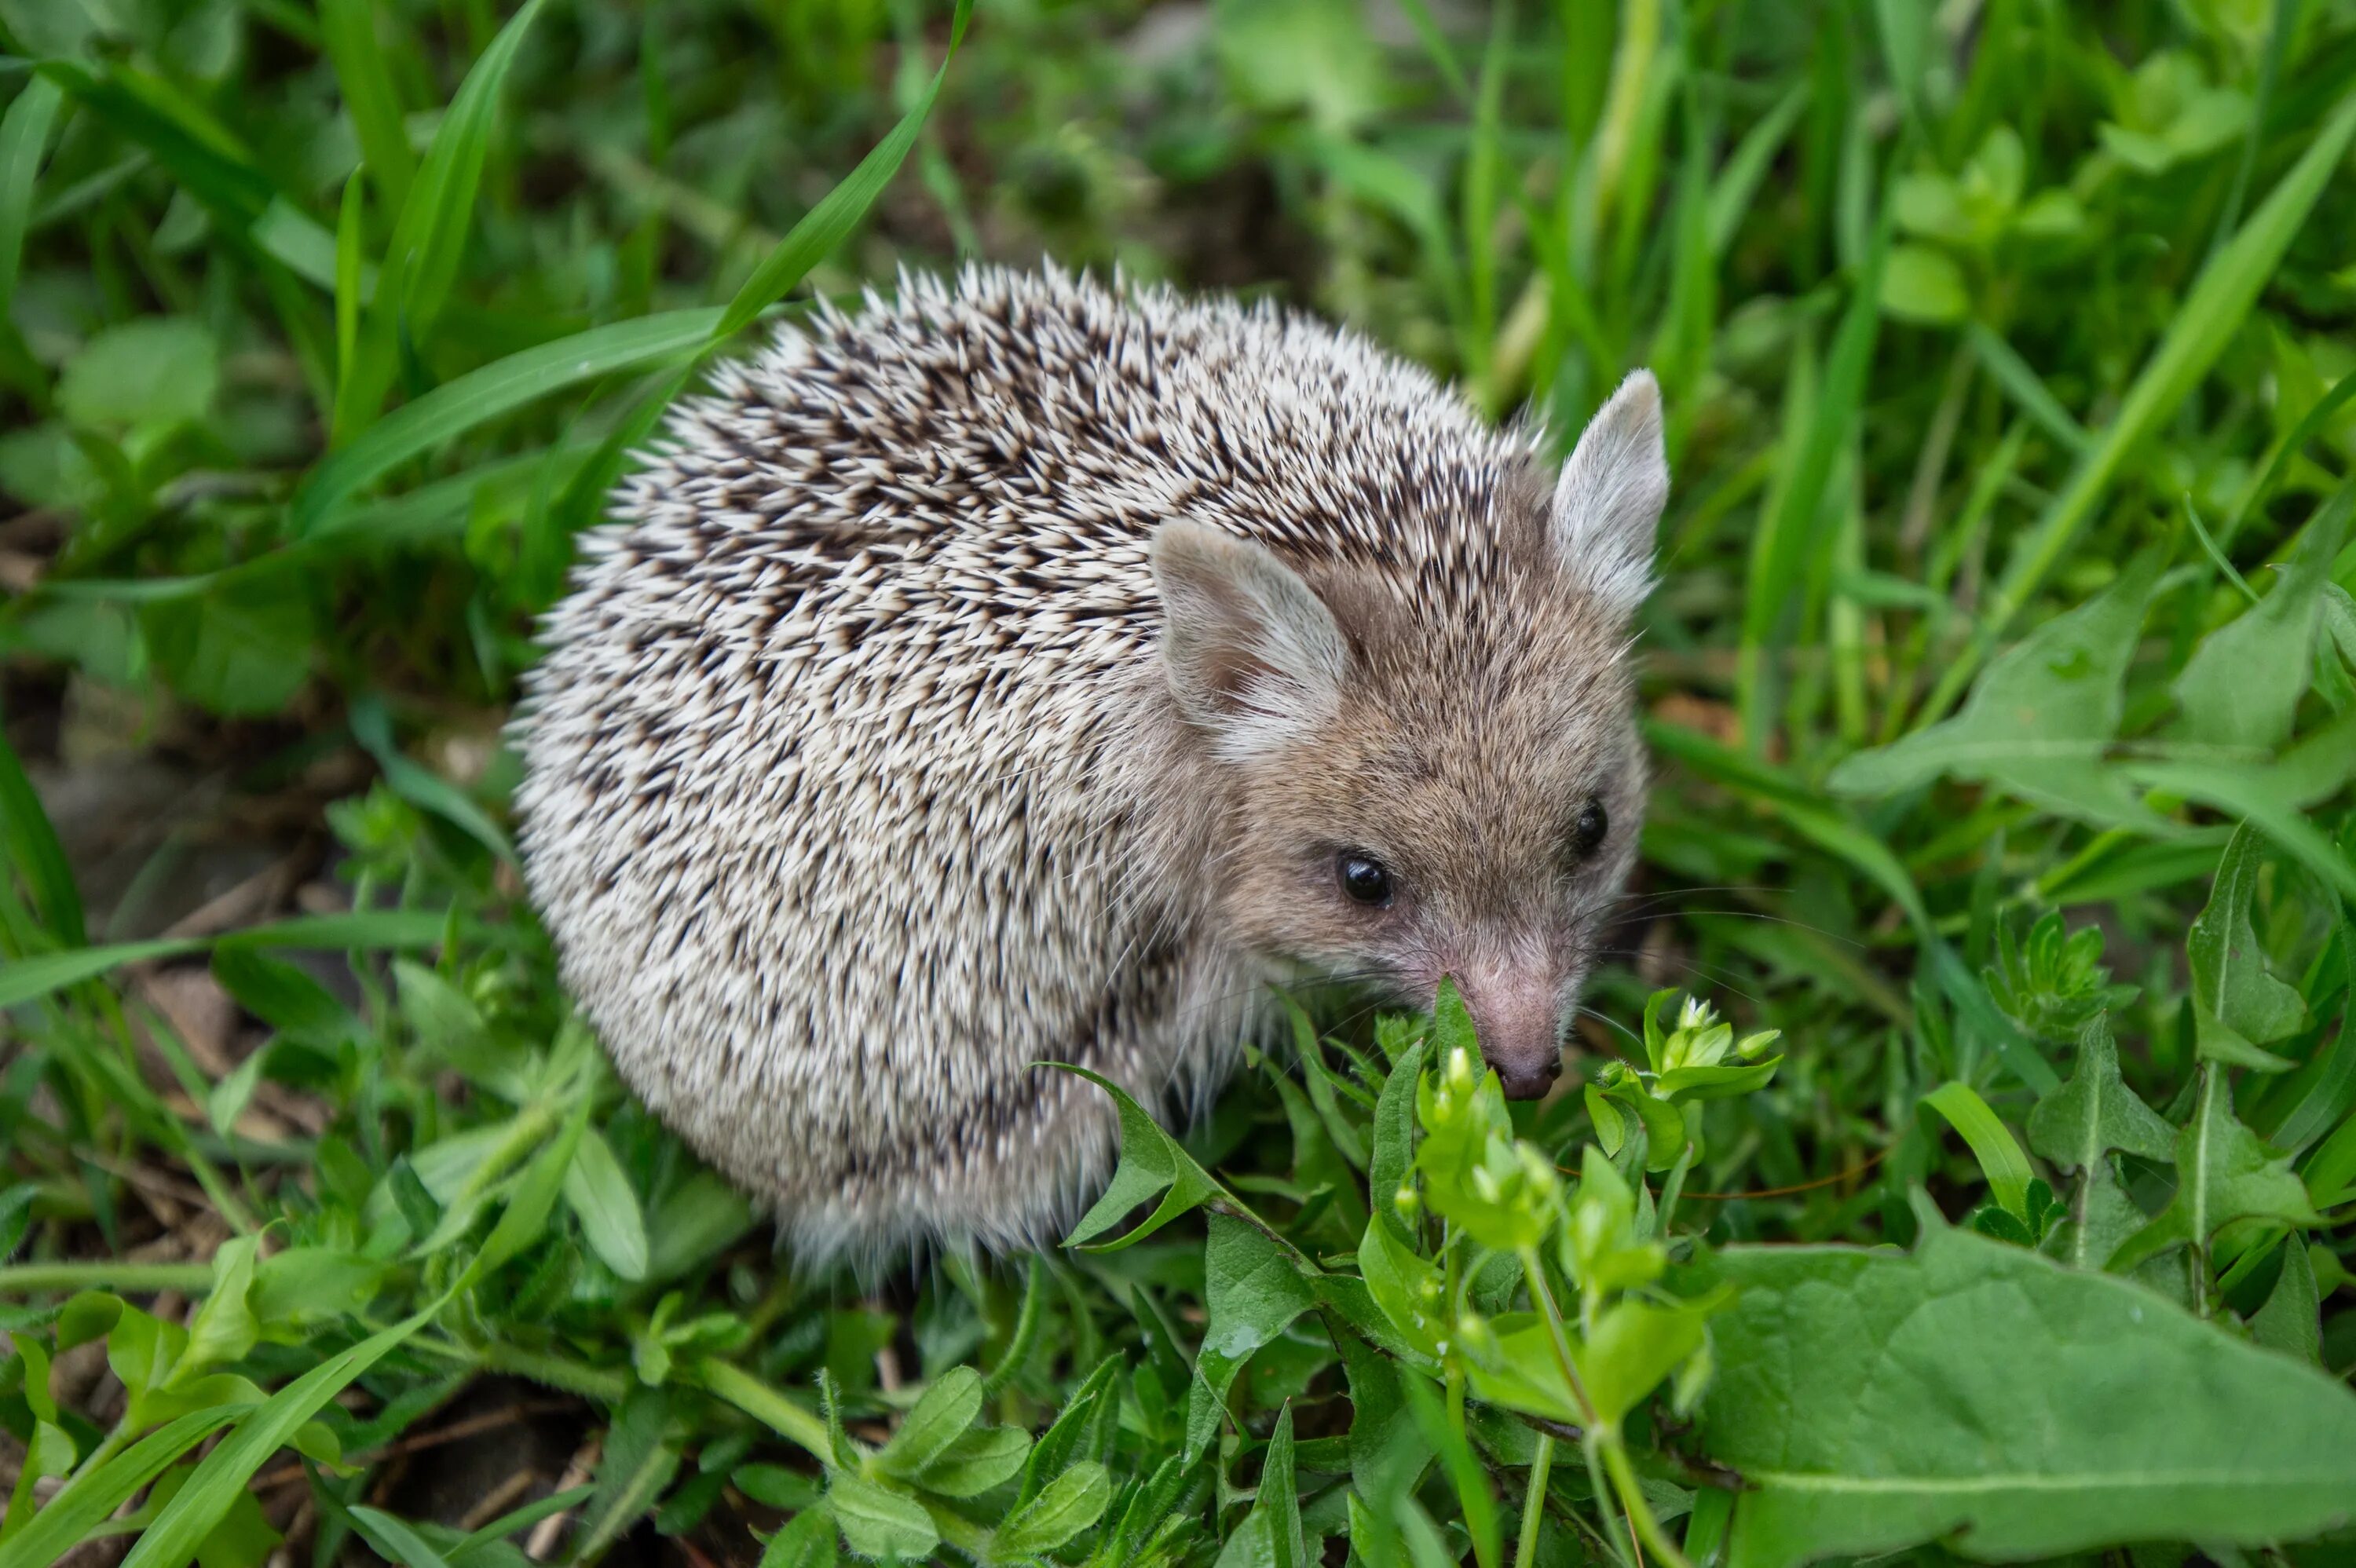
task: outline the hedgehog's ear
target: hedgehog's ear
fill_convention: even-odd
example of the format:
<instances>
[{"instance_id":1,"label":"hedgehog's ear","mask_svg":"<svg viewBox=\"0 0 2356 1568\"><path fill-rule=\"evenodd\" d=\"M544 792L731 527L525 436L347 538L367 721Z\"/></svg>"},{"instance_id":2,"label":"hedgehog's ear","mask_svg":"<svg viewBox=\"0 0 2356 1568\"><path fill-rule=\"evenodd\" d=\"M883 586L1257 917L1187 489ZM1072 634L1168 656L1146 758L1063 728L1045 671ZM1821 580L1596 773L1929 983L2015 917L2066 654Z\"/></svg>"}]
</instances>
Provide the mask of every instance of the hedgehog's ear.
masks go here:
<instances>
[{"instance_id":1,"label":"hedgehog's ear","mask_svg":"<svg viewBox=\"0 0 2356 1568\"><path fill-rule=\"evenodd\" d=\"M1560 475L1552 501L1549 537L1561 562L1618 614L1631 614L1649 592L1655 535L1669 490L1658 386L1649 370L1633 372L1587 426Z\"/></svg>"},{"instance_id":2,"label":"hedgehog's ear","mask_svg":"<svg viewBox=\"0 0 2356 1568\"><path fill-rule=\"evenodd\" d=\"M1162 657L1173 692L1184 717L1212 735L1218 752L1233 760L1245 760L1301 736L1336 712L1349 661L1346 640L1333 613L1301 577L1264 547L1190 519L1172 519L1157 528L1149 554L1165 616Z\"/></svg>"}]
</instances>

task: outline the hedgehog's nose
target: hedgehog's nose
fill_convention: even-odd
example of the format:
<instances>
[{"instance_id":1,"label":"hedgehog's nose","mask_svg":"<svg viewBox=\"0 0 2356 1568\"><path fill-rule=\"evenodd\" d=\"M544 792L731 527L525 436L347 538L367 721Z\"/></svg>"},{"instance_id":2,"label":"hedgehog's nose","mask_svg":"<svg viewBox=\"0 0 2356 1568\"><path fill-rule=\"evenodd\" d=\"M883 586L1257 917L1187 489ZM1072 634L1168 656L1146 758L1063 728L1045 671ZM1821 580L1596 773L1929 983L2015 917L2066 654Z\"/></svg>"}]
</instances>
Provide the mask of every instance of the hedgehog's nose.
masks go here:
<instances>
[{"instance_id":1,"label":"hedgehog's nose","mask_svg":"<svg viewBox=\"0 0 2356 1568\"><path fill-rule=\"evenodd\" d=\"M1497 980L1465 993L1483 1059L1496 1072L1506 1098L1519 1100L1542 1098L1561 1073L1562 1019L1554 987L1517 978Z\"/></svg>"}]
</instances>

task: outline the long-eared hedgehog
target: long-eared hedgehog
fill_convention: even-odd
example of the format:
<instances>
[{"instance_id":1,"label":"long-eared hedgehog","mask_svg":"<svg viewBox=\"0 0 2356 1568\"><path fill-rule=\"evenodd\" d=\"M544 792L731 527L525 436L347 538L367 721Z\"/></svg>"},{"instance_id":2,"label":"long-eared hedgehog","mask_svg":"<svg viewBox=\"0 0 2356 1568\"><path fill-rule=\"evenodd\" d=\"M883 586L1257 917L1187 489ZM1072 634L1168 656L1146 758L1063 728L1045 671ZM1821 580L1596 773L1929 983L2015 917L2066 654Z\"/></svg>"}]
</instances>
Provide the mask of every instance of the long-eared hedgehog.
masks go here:
<instances>
[{"instance_id":1,"label":"long-eared hedgehog","mask_svg":"<svg viewBox=\"0 0 2356 1568\"><path fill-rule=\"evenodd\" d=\"M1047 1061L1090 1066L1152 1106L1200 1104L1270 1017L1269 985L1349 981L1417 1006L1454 976L1509 1094L1545 1092L1605 912L1633 861L1644 786L1627 646L1667 487L1656 386L1641 371L1622 385L1555 475L1529 432L1498 432L1437 380L1346 332L1282 311L1046 272L969 269L952 282L911 277L851 315L823 309L675 411L667 442L620 490L616 520L592 532L516 723L528 773L519 799L527 872L572 987L629 1083L693 1147L769 1205L804 1258L880 1257L941 1241L1001 1248L1050 1241L1110 1169L1119 1127L1108 1096Z\"/></svg>"}]
</instances>

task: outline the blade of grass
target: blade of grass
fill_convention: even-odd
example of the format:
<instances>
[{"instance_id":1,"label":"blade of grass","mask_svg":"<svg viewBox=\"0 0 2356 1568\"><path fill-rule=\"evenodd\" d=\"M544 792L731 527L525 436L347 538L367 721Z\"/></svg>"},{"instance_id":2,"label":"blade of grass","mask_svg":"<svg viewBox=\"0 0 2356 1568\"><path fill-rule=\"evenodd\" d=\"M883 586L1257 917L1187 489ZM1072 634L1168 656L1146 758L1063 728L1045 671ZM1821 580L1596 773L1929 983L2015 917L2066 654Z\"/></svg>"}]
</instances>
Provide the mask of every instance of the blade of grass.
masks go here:
<instances>
[{"instance_id":1,"label":"blade of grass","mask_svg":"<svg viewBox=\"0 0 2356 1568\"><path fill-rule=\"evenodd\" d=\"M2017 1217L2026 1220L2028 1189L2033 1172L2016 1137L1976 1091L1961 1082L1949 1082L1924 1097L1923 1103L1940 1113L1969 1146L2000 1206Z\"/></svg>"},{"instance_id":2,"label":"blade of grass","mask_svg":"<svg viewBox=\"0 0 2356 1568\"><path fill-rule=\"evenodd\" d=\"M1879 278L1891 231L1886 214L1842 318L1802 443L1778 488L1777 501L1754 543L1738 663L1738 702L1745 741L1754 752L1762 749L1776 720L1768 688L1769 662L1790 637L1790 620L1811 545L1828 549L1837 532L1817 527L1836 462L1852 437L1859 415L1880 317Z\"/></svg>"},{"instance_id":3,"label":"blade of grass","mask_svg":"<svg viewBox=\"0 0 2356 1568\"><path fill-rule=\"evenodd\" d=\"M477 196L497 125L499 92L522 45L547 0L526 0L473 65L444 116L419 171L409 200L402 206L386 266L402 278L399 306L406 315L405 329L415 338L425 338L447 298L472 227Z\"/></svg>"},{"instance_id":4,"label":"blade of grass","mask_svg":"<svg viewBox=\"0 0 2356 1568\"><path fill-rule=\"evenodd\" d=\"M19 91L0 120L0 323L7 322L19 272L40 164L64 98L63 89L48 76L36 76Z\"/></svg>"},{"instance_id":5,"label":"blade of grass","mask_svg":"<svg viewBox=\"0 0 2356 1568\"><path fill-rule=\"evenodd\" d=\"M2013 622L2045 581L2108 492L2113 479L2128 456L2179 407L2230 343L2356 135L2356 95L2341 102L2298 160L2233 240L2201 271L2153 356L2131 387L2117 414L2012 553L1976 634L1949 665L1914 721L1918 729L1945 717Z\"/></svg>"},{"instance_id":6,"label":"blade of grass","mask_svg":"<svg viewBox=\"0 0 2356 1568\"><path fill-rule=\"evenodd\" d=\"M46 811L11 744L0 734L0 846L24 879L44 923L63 944L79 949L86 941L83 907L72 869Z\"/></svg>"},{"instance_id":7,"label":"blade of grass","mask_svg":"<svg viewBox=\"0 0 2356 1568\"><path fill-rule=\"evenodd\" d=\"M792 289L847 236L894 176L916 142L964 37L972 12L972 0L957 0L947 52L928 88L889 134L843 179L802 217L730 301L712 336L715 340L732 337Z\"/></svg>"},{"instance_id":8,"label":"blade of grass","mask_svg":"<svg viewBox=\"0 0 2356 1568\"><path fill-rule=\"evenodd\" d=\"M299 539L321 529L341 503L374 478L466 432L555 390L621 370L700 350L712 339L723 313L714 307L671 312L605 325L508 357L445 383L387 416L315 467L293 503L289 531Z\"/></svg>"},{"instance_id":9,"label":"blade of grass","mask_svg":"<svg viewBox=\"0 0 2356 1568\"><path fill-rule=\"evenodd\" d=\"M415 161L409 147L395 83L376 34L380 8L370 0L319 0L322 39L361 147L366 165L377 184L384 211L402 211L415 175Z\"/></svg>"},{"instance_id":10,"label":"blade of grass","mask_svg":"<svg viewBox=\"0 0 2356 1568\"><path fill-rule=\"evenodd\" d=\"M1722 259L1753 203L1778 153L1809 103L1809 85L1804 80L1795 84L1744 134L1718 174L1711 188L1708 207L1708 232L1710 255Z\"/></svg>"},{"instance_id":11,"label":"blade of grass","mask_svg":"<svg viewBox=\"0 0 2356 1568\"><path fill-rule=\"evenodd\" d=\"M137 1442L75 1475L14 1537L0 1545L0 1568L44 1568L75 1548L116 1510L220 1427L258 1407L251 1404L234 1404L187 1413L167 1423Z\"/></svg>"},{"instance_id":12,"label":"blade of grass","mask_svg":"<svg viewBox=\"0 0 2356 1568\"><path fill-rule=\"evenodd\" d=\"M1999 335L1981 322L1974 321L1965 329L1965 340L1976 358L2021 411L2072 453L2082 457L2094 446L2091 436L2052 395L2034 368Z\"/></svg>"},{"instance_id":13,"label":"blade of grass","mask_svg":"<svg viewBox=\"0 0 2356 1568\"><path fill-rule=\"evenodd\" d=\"M239 931L218 939L218 945L321 949L418 947L438 944L444 933L445 916L438 912L390 910L298 918ZM217 944L203 938L165 938L41 955L13 960L0 973L0 1008L20 1005L126 965L193 955Z\"/></svg>"}]
</instances>

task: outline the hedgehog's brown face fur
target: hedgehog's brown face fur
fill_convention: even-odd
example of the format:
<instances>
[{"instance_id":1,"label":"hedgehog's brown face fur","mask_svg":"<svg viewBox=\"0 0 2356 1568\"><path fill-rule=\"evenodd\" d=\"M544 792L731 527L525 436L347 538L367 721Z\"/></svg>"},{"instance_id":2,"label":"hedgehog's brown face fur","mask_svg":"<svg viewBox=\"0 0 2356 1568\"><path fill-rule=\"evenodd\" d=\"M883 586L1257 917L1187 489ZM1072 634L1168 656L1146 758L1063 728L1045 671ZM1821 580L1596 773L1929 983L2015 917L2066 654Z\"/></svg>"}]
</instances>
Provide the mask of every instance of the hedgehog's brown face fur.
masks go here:
<instances>
[{"instance_id":1,"label":"hedgehog's brown face fur","mask_svg":"<svg viewBox=\"0 0 2356 1568\"><path fill-rule=\"evenodd\" d=\"M1596 418L1553 491L1500 502L1466 568L1483 575L1478 612L1448 611L1392 571L1359 564L1282 564L1271 552L1195 524L1164 528L1154 560L1167 610L1165 657L1177 703L1205 743L1204 766L1224 784L1215 919L1248 949L1312 976L1357 980L1413 1005L1429 1005L1442 976L1455 978L1474 1018L1483 1052L1512 1097L1537 1097L1560 1072L1560 1044L1609 906L1633 863L1644 798L1644 766L1633 727L1628 621L1646 585L1650 542L1665 492L1656 390L1640 375Z\"/></svg>"}]
</instances>

